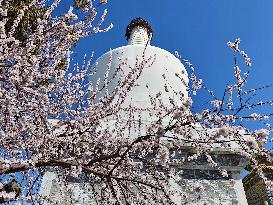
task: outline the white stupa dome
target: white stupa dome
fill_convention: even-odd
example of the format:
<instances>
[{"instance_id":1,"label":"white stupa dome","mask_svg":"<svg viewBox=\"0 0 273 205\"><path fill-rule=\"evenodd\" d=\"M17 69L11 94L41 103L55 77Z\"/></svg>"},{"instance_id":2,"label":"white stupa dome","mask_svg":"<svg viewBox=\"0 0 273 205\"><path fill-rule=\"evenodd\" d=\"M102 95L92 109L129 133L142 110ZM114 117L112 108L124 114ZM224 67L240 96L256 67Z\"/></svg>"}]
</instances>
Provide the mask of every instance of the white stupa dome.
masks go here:
<instances>
[{"instance_id":1,"label":"white stupa dome","mask_svg":"<svg viewBox=\"0 0 273 205\"><path fill-rule=\"evenodd\" d=\"M97 72L93 79L91 79L95 85L97 78L103 79L109 63L110 61L110 66L109 79L121 65L121 59L126 61L127 65L122 67L123 73L128 74L131 69L135 67L137 62L141 62L143 58L148 59L155 59L151 66L147 66L152 63L148 63L144 68L137 82L137 84L129 93L125 101L124 106L131 104L137 107L145 108L150 105L150 95L154 97L160 92L164 104L170 103L170 99L175 103L180 104L184 98L188 96L187 88L188 82L188 76L185 68L178 58L166 50L150 45L150 41L152 36L152 30L148 23L143 19L137 18L129 24L126 30L126 37L128 41L128 45L117 48L102 55L97 61ZM117 78L115 83L115 79L109 87L109 91L113 90L117 83Z\"/></svg>"}]
</instances>

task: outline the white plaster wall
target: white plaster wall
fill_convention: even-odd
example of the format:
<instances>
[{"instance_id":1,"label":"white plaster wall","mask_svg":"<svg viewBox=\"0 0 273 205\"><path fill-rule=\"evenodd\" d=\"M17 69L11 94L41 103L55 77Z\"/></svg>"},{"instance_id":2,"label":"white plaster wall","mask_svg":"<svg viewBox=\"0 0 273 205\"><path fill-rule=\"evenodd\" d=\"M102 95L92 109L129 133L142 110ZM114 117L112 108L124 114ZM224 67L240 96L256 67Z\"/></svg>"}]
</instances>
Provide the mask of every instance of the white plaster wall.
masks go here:
<instances>
[{"instance_id":1,"label":"white plaster wall","mask_svg":"<svg viewBox=\"0 0 273 205\"><path fill-rule=\"evenodd\" d=\"M237 193L243 191L243 186L239 183L242 181L238 180L235 180L235 185L232 185L232 182L228 180L210 180L194 179L188 180L190 179L184 179L186 180L181 180L183 181L185 185L185 186L181 188L186 192L188 196L186 201L190 205L199 205L203 204L212 205L247 205L247 203L246 198L244 193ZM200 200L196 199L198 195L198 194L194 191L197 185L201 185L204 187L204 191L200 196ZM181 202L177 199L175 200L176 204L181 204Z\"/></svg>"},{"instance_id":2,"label":"white plaster wall","mask_svg":"<svg viewBox=\"0 0 273 205\"><path fill-rule=\"evenodd\" d=\"M174 191L181 190L187 195L187 198L183 198L177 195L176 197L172 197L173 202L177 205L183 204L186 202L190 205L199 205L203 204L210 205L247 205L247 201L245 196L243 187L242 183L240 179L235 179L234 183L228 180L220 180L188 179L181 179L180 186L175 183L169 188ZM90 193L88 193L88 190L93 189L86 183L70 183L66 192L60 191L65 187L54 180L55 173L49 172L44 175L43 183L47 188L49 190L41 190L40 195L49 197L56 205L70 205L72 199L73 204L82 205L92 205L97 203L94 200L94 196ZM200 196L198 199L198 194L196 193L195 188L201 184L204 188L204 192ZM48 205L52 203L49 201Z\"/></svg>"}]
</instances>

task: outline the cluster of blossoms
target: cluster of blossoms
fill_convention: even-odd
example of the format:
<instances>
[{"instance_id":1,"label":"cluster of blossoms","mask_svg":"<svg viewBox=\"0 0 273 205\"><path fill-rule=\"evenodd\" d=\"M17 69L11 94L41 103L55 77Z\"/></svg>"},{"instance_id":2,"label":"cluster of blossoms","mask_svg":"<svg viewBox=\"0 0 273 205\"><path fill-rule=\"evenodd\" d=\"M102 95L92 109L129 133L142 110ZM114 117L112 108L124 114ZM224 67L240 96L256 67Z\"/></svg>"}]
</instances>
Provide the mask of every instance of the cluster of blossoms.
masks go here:
<instances>
[{"instance_id":1,"label":"cluster of blossoms","mask_svg":"<svg viewBox=\"0 0 273 205\"><path fill-rule=\"evenodd\" d=\"M241 53L240 54L244 59L246 61L244 61L246 65L250 67L252 64L251 65L251 60L247 53L245 51L241 50L240 51L239 44L241 43L241 39L239 38L238 37L235 41L235 42L228 41L227 45L235 52Z\"/></svg>"},{"instance_id":2,"label":"cluster of blossoms","mask_svg":"<svg viewBox=\"0 0 273 205\"><path fill-rule=\"evenodd\" d=\"M253 137L254 135L257 139L258 140L262 142L267 142L269 134L269 131L266 129L259 129L261 130L257 130L253 132Z\"/></svg>"},{"instance_id":3,"label":"cluster of blossoms","mask_svg":"<svg viewBox=\"0 0 273 205\"><path fill-rule=\"evenodd\" d=\"M217 100L213 100L215 101L211 101L211 103L214 107L219 108L223 103L224 102Z\"/></svg>"}]
</instances>

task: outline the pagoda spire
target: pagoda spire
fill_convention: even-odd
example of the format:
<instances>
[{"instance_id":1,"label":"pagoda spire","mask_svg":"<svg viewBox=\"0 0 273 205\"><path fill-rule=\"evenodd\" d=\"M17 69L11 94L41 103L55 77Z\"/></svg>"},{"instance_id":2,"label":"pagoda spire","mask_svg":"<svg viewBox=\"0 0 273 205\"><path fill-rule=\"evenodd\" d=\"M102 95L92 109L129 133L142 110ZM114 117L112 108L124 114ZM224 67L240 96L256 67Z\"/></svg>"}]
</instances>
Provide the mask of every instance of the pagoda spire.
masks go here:
<instances>
[{"instance_id":1,"label":"pagoda spire","mask_svg":"<svg viewBox=\"0 0 273 205\"><path fill-rule=\"evenodd\" d=\"M135 44L146 45L146 44L150 45L150 43L152 36L152 28L148 22L145 19L141 18L135 18L137 19L133 19L127 27L125 36L128 42L128 45L137 45Z\"/></svg>"}]
</instances>

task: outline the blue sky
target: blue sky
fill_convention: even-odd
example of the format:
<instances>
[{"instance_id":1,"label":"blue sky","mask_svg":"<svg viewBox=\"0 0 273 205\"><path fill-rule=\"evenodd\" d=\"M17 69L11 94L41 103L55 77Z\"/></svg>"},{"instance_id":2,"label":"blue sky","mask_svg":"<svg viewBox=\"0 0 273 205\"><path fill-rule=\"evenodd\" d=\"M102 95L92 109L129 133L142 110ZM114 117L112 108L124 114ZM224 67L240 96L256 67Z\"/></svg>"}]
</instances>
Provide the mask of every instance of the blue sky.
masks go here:
<instances>
[{"instance_id":1,"label":"blue sky","mask_svg":"<svg viewBox=\"0 0 273 205\"><path fill-rule=\"evenodd\" d=\"M84 53L90 54L94 50L96 59L111 48L119 47L127 44L126 40L124 36L126 27L133 18L142 17L149 21L153 29L153 39L151 44L171 52L179 51L183 58L189 59L194 65L198 75L209 89L214 91L215 95L221 98L226 84L231 80L234 80L233 73L233 54L226 44L229 40L234 41L237 37L241 38L241 48L247 52L252 60L251 75L249 79L247 88L250 89L272 84L273 66L273 0L267 0L175 0L171 1L155 0L108 0L108 4L99 7L99 13L104 8L108 8L108 15L105 23L105 27L110 23L114 23L114 28L108 32L92 36L80 41L79 45L74 49L77 53L77 60L81 59ZM258 94L256 98L264 101L269 100L273 100L273 89L267 89ZM206 97L202 93L193 99L196 105L206 101ZM69 7L68 1L64 0L61 5L59 12L67 11ZM264 113L273 113L273 107L267 107L261 110ZM252 124L253 128L258 128L257 124ZM242 67L243 72L247 71L246 67Z\"/></svg>"},{"instance_id":2,"label":"blue sky","mask_svg":"<svg viewBox=\"0 0 273 205\"><path fill-rule=\"evenodd\" d=\"M177 50L181 53L183 57L190 59L195 66L200 77L214 90L216 90L230 79L233 73L232 66L233 61L232 54L226 46L227 41L240 37L242 41L242 46L249 54L253 62L253 74L252 72L253 88L264 83L271 82L271 77L273 66L273 58L271 57L273 53L273 1L269 0L257 1L259 0L205 0L176 0L172 1L154 0L109 0L107 6L109 13L107 21L114 23L114 28L107 33L91 37L83 41L81 48L87 52L91 50L95 50L98 56L111 48L115 48L126 44L124 33L126 27L131 20L136 17L142 17L148 20L153 27L154 33L152 44L165 49L171 52Z\"/></svg>"},{"instance_id":3,"label":"blue sky","mask_svg":"<svg viewBox=\"0 0 273 205\"><path fill-rule=\"evenodd\" d=\"M152 45L162 48L171 52L178 51L185 58L189 59L194 65L198 75L204 82L206 86L221 98L225 86L230 80L234 80L233 73L233 54L226 44L229 40L234 41L237 37L241 38L241 48L247 51L252 60L251 75L248 81L248 87L249 89L271 84L273 80L273 0L208 0L175 0L171 1L155 0L108 0L108 4L104 7L108 9L108 16L105 24L114 23L114 28L107 33L90 37L81 41L76 50L80 57L84 53L89 53L94 50L97 58L110 49L128 44L124 36L126 27L133 18L140 17L144 18L149 21L154 31L153 36ZM264 101L273 99L273 89L268 89L261 92L256 98ZM201 94L194 99L196 104L205 102L204 95ZM262 110L263 113L273 113L273 108L267 107ZM258 126L252 123L253 129ZM246 67L242 67L242 70L247 71Z\"/></svg>"}]
</instances>

